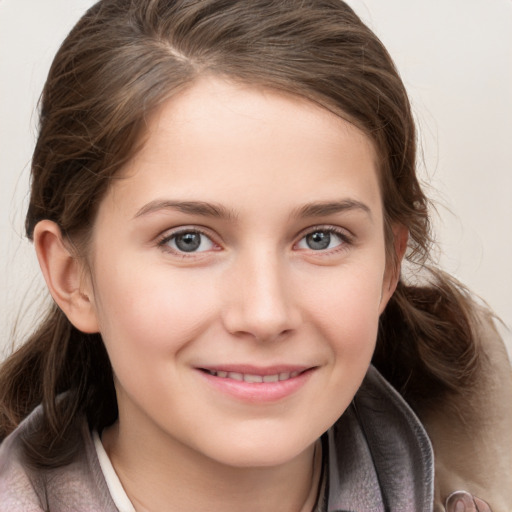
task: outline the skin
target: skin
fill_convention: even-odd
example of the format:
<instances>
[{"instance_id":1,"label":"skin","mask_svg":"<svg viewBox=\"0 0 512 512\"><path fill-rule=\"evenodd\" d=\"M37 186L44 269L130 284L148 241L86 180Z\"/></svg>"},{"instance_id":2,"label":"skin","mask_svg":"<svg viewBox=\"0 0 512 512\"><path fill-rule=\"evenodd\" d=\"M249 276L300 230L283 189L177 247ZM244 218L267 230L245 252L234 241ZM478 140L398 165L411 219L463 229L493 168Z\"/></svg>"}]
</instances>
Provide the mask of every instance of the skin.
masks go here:
<instances>
[{"instance_id":1,"label":"skin","mask_svg":"<svg viewBox=\"0 0 512 512\"><path fill-rule=\"evenodd\" d=\"M314 442L343 414L363 379L374 349L379 317L396 286L397 273L386 264L382 205L374 149L369 138L354 126L312 103L282 93L206 77L167 102L149 119L145 145L114 182L100 204L87 257L75 259L55 224L43 220L34 233L38 255L53 297L78 329L102 334L114 370L120 420L101 438L125 489L137 510L283 511L311 510L306 498L318 483L312 480ZM232 379L232 389L202 370L224 368L266 374L284 367L302 371L282 397L271 385L241 385ZM408 233L395 226L396 252L401 260ZM201 239L197 251L185 252L179 233ZM331 237L326 249L311 244L321 238Z\"/></svg>"}]
</instances>

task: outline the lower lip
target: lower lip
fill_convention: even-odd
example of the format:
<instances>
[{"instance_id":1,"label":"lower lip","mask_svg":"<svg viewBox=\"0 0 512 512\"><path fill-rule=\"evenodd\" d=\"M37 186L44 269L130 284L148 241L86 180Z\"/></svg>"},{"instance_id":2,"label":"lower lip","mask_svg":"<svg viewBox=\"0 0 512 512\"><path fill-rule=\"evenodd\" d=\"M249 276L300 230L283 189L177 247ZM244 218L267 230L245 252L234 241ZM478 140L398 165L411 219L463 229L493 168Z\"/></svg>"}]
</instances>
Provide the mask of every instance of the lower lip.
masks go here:
<instances>
[{"instance_id":1,"label":"lower lip","mask_svg":"<svg viewBox=\"0 0 512 512\"><path fill-rule=\"evenodd\" d=\"M276 402L294 394L309 380L314 370L314 367L294 377L282 381L272 382L250 383L243 381L239 381L229 378L217 377L200 370L198 370L202 377L211 385L219 391L240 400L248 402L259 403Z\"/></svg>"}]
</instances>

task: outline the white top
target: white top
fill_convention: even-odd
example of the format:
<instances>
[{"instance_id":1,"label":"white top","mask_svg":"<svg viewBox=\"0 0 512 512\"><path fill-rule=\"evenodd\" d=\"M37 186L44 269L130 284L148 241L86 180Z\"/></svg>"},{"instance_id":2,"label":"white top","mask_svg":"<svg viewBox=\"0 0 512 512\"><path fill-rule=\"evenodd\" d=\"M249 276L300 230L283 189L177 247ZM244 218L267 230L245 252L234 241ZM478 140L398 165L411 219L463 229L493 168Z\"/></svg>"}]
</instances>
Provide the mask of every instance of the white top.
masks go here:
<instances>
[{"instance_id":1,"label":"white top","mask_svg":"<svg viewBox=\"0 0 512 512\"><path fill-rule=\"evenodd\" d=\"M123 487L97 432L93 431L92 435L95 448L103 475L113 501L119 512L136 512ZM300 512L312 510L316 501L317 485L320 477L322 454L321 442L318 440L315 447L313 466L313 476L312 480L313 484L311 488L307 499Z\"/></svg>"},{"instance_id":2,"label":"white top","mask_svg":"<svg viewBox=\"0 0 512 512\"><path fill-rule=\"evenodd\" d=\"M121 483L103 446L97 431L94 431L92 435L94 444L102 472L114 503L119 511L120 512L136 512Z\"/></svg>"},{"instance_id":3,"label":"white top","mask_svg":"<svg viewBox=\"0 0 512 512\"><path fill-rule=\"evenodd\" d=\"M113 502L120 512L136 512L136 511L126 493L107 453L96 430L92 432L92 437L102 472L104 477ZM313 474L312 485L307 499L300 512L312 510L316 500L317 486L320 476L322 461L322 446L319 439L315 446L315 452L313 458Z\"/></svg>"}]
</instances>

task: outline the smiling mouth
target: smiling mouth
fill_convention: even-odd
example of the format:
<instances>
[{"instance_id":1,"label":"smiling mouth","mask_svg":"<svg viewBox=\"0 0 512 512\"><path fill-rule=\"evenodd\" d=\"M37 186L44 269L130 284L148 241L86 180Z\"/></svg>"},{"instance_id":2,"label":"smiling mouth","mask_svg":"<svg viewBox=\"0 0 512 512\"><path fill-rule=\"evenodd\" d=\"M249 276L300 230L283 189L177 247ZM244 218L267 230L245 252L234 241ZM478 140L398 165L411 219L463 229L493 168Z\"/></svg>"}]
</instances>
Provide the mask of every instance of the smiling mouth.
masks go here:
<instances>
[{"instance_id":1,"label":"smiling mouth","mask_svg":"<svg viewBox=\"0 0 512 512\"><path fill-rule=\"evenodd\" d=\"M249 383L269 383L285 381L296 377L308 370L287 372L283 372L267 375L262 375L247 373L233 372L209 370L210 369L202 369L203 372L216 377Z\"/></svg>"},{"instance_id":2,"label":"smiling mouth","mask_svg":"<svg viewBox=\"0 0 512 512\"><path fill-rule=\"evenodd\" d=\"M250 365L224 365L215 367L196 367L214 389L236 400L251 404L273 403L285 399L299 391L309 380L310 376L320 367L316 366L299 366L283 365L263 367L258 367Z\"/></svg>"}]
</instances>

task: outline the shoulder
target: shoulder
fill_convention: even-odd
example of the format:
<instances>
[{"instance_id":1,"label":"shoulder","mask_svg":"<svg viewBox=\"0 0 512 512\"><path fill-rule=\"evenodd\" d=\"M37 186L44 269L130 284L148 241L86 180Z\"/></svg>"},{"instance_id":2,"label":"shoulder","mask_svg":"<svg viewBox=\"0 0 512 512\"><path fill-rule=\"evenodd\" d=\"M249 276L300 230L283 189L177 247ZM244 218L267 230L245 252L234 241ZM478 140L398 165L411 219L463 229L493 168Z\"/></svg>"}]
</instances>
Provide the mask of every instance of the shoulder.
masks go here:
<instances>
[{"instance_id":1,"label":"shoulder","mask_svg":"<svg viewBox=\"0 0 512 512\"><path fill-rule=\"evenodd\" d=\"M422 424L404 400L379 373L371 366L351 405L329 432L329 479L330 485L329 510L414 510L418 512L428 512L432 511L434 466L431 444Z\"/></svg>"},{"instance_id":2,"label":"shoulder","mask_svg":"<svg viewBox=\"0 0 512 512\"><path fill-rule=\"evenodd\" d=\"M37 468L26 462L23 450L23 437L33 429L37 429L43 410L38 406L0 446L0 512L39 512L51 510L53 512L118 512L111 498L101 470L91 436L85 419L77 420L77 445L75 454L70 462L62 466Z\"/></svg>"},{"instance_id":3,"label":"shoulder","mask_svg":"<svg viewBox=\"0 0 512 512\"><path fill-rule=\"evenodd\" d=\"M432 441L435 457L436 503L441 511L441 503L451 491L463 488L489 502L493 512L509 511L512 500L512 437L510 433L512 426L512 367L504 344L494 324L493 318L487 311L480 309L473 325L481 357L475 386L456 395L449 396L445 399L418 411Z\"/></svg>"},{"instance_id":4,"label":"shoulder","mask_svg":"<svg viewBox=\"0 0 512 512\"><path fill-rule=\"evenodd\" d=\"M38 512L42 511L41 504L36 491L28 473L25 470L22 461L20 437L23 427L20 427L4 440L0 446L0 512Z\"/></svg>"}]
</instances>

